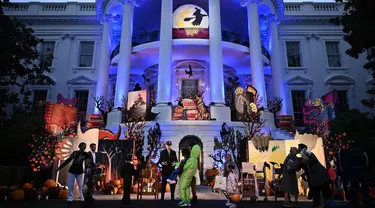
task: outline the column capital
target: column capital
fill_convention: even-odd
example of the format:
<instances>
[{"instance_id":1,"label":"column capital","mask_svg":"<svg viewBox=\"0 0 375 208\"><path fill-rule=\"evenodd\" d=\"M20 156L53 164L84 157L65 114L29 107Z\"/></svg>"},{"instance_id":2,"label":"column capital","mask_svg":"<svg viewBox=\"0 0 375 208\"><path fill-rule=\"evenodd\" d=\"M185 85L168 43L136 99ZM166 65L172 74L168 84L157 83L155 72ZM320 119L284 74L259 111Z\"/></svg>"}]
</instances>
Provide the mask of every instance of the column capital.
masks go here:
<instances>
[{"instance_id":1,"label":"column capital","mask_svg":"<svg viewBox=\"0 0 375 208\"><path fill-rule=\"evenodd\" d=\"M105 23L106 22L112 21L113 22L117 22L119 20L120 16L118 15L115 16L111 14L105 14L101 19L101 24Z\"/></svg>"},{"instance_id":2,"label":"column capital","mask_svg":"<svg viewBox=\"0 0 375 208\"><path fill-rule=\"evenodd\" d=\"M277 15L273 14L269 14L268 16L267 14L267 21L270 22L276 22L278 25L280 21Z\"/></svg>"},{"instance_id":3,"label":"column capital","mask_svg":"<svg viewBox=\"0 0 375 208\"><path fill-rule=\"evenodd\" d=\"M272 21L278 23L280 21L278 16L275 14L271 14L267 15L267 21Z\"/></svg>"},{"instance_id":4,"label":"column capital","mask_svg":"<svg viewBox=\"0 0 375 208\"><path fill-rule=\"evenodd\" d=\"M242 7L246 7L249 3L254 3L258 4L263 2L263 0L240 0L240 4Z\"/></svg>"},{"instance_id":5,"label":"column capital","mask_svg":"<svg viewBox=\"0 0 375 208\"><path fill-rule=\"evenodd\" d=\"M134 3L132 4L136 7L139 7L141 2L143 1L141 0L126 0L124 1L128 1L132 3Z\"/></svg>"}]
</instances>

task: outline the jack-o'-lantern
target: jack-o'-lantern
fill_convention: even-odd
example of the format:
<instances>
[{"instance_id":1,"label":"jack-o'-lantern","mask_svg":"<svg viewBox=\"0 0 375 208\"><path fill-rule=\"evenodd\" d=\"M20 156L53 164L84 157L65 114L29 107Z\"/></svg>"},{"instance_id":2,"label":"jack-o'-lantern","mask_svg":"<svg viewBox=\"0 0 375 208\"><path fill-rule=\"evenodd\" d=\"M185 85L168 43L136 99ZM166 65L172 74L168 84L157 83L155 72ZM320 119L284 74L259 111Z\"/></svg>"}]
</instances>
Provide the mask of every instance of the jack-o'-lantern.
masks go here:
<instances>
[{"instance_id":1,"label":"jack-o'-lantern","mask_svg":"<svg viewBox=\"0 0 375 208\"><path fill-rule=\"evenodd\" d=\"M117 187L120 185L121 185L121 181L119 180L114 180L113 183L114 186Z\"/></svg>"},{"instance_id":2,"label":"jack-o'-lantern","mask_svg":"<svg viewBox=\"0 0 375 208\"><path fill-rule=\"evenodd\" d=\"M67 200L68 196L68 190L66 189L64 189L60 191L58 195L58 199L63 200Z\"/></svg>"},{"instance_id":3,"label":"jack-o'-lantern","mask_svg":"<svg viewBox=\"0 0 375 208\"><path fill-rule=\"evenodd\" d=\"M51 187L56 187L56 182L54 180L50 179L49 178L46 182L45 180L44 187L53 188Z\"/></svg>"},{"instance_id":4,"label":"jack-o'-lantern","mask_svg":"<svg viewBox=\"0 0 375 208\"><path fill-rule=\"evenodd\" d=\"M117 194L118 190L118 188L116 187L113 188L113 193L114 195Z\"/></svg>"},{"instance_id":5,"label":"jack-o'-lantern","mask_svg":"<svg viewBox=\"0 0 375 208\"><path fill-rule=\"evenodd\" d=\"M231 196L231 201L234 203L239 203L241 201L241 197L240 194L235 194Z\"/></svg>"},{"instance_id":6,"label":"jack-o'-lantern","mask_svg":"<svg viewBox=\"0 0 375 208\"><path fill-rule=\"evenodd\" d=\"M13 191L11 195L11 199L14 201L19 201L24 200L25 194L26 193L22 190L17 190Z\"/></svg>"},{"instance_id":7,"label":"jack-o'-lantern","mask_svg":"<svg viewBox=\"0 0 375 208\"><path fill-rule=\"evenodd\" d=\"M28 183L25 183L23 186L24 189L32 188L32 184Z\"/></svg>"}]
</instances>

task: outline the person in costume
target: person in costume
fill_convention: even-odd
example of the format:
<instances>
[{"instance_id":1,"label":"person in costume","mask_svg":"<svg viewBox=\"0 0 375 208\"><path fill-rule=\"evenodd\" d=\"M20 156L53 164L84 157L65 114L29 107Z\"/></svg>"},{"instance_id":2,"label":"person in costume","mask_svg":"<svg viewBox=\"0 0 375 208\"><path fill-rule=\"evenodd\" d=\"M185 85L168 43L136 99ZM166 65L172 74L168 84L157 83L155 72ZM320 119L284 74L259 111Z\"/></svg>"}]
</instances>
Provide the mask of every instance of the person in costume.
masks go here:
<instances>
[{"instance_id":1,"label":"person in costume","mask_svg":"<svg viewBox=\"0 0 375 208\"><path fill-rule=\"evenodd\" d=\"M175 184L177 179L177 176L181 174L183 171L184 165L185 165L187 160L189 159L190 155L190 150L186 149L183 149L182 151L182 155L184 159L182 160L181 161L177 168L172 172L169 178L168 180L167 178L167 182L171 184ZM176 165L177 167L177 164Z\"/></svg>"},{"instance_id":2,"label":"person in costume","mask_svg":"<svg viewBox=\"0 0 375 208\"><path fill-rule=\"evenodd\" d=\"M227 183L227 190L226 190L230 196L231 196L238 193L238 179L235 172L235 168L236 168L233 164L229 164L228 166L228 170ZM228 207L232 207L233 205L231 200L229 199L228 199L226 204L224 204Z\"/></svg>"},{"instance_id":3,"label":"person in costume","mask_svg":"<svg viewBox=\"0 0 375 208\"><path fill-rule=\"evenodd\" d=\"M190 201L190 190L192 179L198 169L198 159L200 155L201 151L201 149L199 145L195 145L192 149L190 154L190 158L189 158L184 166L182 175L181 176L179 184L179 190L181 201L178 205L181 207L184 207L191 206Z\"/></svg>"}]
</instances>

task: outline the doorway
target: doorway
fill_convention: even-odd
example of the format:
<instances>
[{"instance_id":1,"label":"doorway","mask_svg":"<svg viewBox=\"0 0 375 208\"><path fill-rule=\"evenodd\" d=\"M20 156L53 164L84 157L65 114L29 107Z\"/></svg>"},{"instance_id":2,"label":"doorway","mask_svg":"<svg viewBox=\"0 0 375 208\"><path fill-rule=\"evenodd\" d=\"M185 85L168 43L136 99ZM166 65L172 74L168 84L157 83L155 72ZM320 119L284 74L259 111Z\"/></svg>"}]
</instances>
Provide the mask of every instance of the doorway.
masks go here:
<instances>
[{"instance_id":1,"label":"doorway","mask_svg":"<svg viewBox=\"0 0 375 208\"><path fill-rule=\"evenodd\" d=\"M183 159L182 158L182 150L185 149L189 149L191 145L199 145L201 149L201 153L200 154L198 167L199 171L199 175L202 183L203 175L203 144L200 138L196 136L192 135L187 135L180 140L179 147L179 160Z\"/></svg>"}]
</instances>

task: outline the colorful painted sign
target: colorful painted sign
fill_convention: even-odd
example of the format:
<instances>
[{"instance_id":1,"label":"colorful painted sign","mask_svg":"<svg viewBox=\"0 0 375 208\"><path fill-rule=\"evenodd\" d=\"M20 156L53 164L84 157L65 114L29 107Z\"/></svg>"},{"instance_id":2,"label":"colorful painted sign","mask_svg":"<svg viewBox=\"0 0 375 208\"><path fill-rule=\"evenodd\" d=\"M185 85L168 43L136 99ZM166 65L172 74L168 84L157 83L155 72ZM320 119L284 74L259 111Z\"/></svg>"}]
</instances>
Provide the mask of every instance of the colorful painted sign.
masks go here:
<instances>
[{"instance_id":1,"label":"colorful painted sign","mask_svg":"<svg viewBox=\"0 0 375 208\"><path fill-rule=\"evenodd\" d=\"M128 109L128 113L129 117L134 117L132 118L139 117L146 118L147 102L147 90L140 90L142 91L137 91L129 92L128 95L128 106L127 104Z\"/></svg>"},{"instance_id":2,"label":"colorful painted sign","mask_svg":"<svg viewBox=\"0 0 375 208\"><path fill-rule=\"evenodd\" d=\"M184 38L192 38L207 39L209 38L209 34L208 30L209 26L209 19L207 12L202 8L198 6L190 4L188 4L180 7L174 11L173 16L173 39Z\"/></svg>"}]
</instances>

